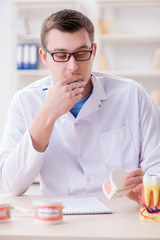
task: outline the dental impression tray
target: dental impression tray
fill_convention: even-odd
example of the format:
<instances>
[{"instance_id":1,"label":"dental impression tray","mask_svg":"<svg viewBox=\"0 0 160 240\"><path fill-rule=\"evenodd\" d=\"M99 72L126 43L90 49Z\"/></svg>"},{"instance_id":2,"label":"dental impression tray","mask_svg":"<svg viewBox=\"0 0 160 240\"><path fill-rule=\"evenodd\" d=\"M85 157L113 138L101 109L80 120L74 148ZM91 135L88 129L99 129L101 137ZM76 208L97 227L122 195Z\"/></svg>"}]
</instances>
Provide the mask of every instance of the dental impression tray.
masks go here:
<instances>
[{"instance_id":1,"label":"dental impression tray","mask_svg":"<svg viewBox=\"0 0 160 240\"><path fill-rule=\"evenodd\" d=\"M125 170L116 168L117 169L113 169L110 174L108 179L105 180L102 187L104 193L109 200L113 198L120 197L127 195L133 189L134 185L126 187L124 187L122 186L124 181L125 181L125 177L127 173Z\"/></svg>"},{"instance_id":2,"label":"dental impression tray","mask_svg":"<svg viewBox=\"0 0 160 240\"><path fill-rule=\"evenodd\" d=\"M160 221L160 173L156 173L154 174L145 174L143 178L143 194L142 199L144 204L143 205L141 208L140 215L141 220L146 221ZM151 197L152 199L152 207L151 204Z\"/></svg>"}]
</instances>

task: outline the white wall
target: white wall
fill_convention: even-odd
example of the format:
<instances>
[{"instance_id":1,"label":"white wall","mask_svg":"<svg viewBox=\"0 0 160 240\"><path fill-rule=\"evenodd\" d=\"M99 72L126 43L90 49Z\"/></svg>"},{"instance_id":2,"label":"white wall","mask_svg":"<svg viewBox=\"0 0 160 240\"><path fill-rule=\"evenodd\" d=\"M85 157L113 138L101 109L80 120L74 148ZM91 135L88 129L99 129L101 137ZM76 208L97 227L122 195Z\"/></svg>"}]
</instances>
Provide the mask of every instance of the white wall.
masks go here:
<instances>
[{"instance_id":1,"label":"white wall","mask_svg":"<svg viewBox=\"0 0 160 240\"><path fill-rule=\"evenodd\" d=\"M8 108L10 100L10 80L11 82L10 75L10 1L8 0L0 0L0 33L1 31L0 38L0 86L0 134L0 138L1 138L8 110Z\"/></svg>"}]
</instances>

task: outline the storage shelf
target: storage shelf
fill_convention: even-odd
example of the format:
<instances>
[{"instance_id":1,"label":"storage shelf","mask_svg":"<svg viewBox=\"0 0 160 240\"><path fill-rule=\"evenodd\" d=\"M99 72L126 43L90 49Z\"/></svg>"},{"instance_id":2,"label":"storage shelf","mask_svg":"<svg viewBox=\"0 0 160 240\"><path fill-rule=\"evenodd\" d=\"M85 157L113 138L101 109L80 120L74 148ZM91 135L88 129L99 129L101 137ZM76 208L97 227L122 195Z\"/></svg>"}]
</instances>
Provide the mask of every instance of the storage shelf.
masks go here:
<instances>
[{"instance_id":1,"label":"storage shelf","mask_svg":"<svg viewBox=\"0 0 160 240\"><path fill-rule=\"evenodd\" d=\"M114 4L118 4L125 3L123 4L132 3L146 3L144 4L149 3L153 3L154 2L159 3L160 1L160 0L97 0L97 3L102 4L104 3L109 4L107 3L112 4L112 3Z\"/></svg>"},{"instance_id":2,"label":"storage shelf","mask_svg":"<svg viewBox=\"0 0 160 240\"><path fill-rule=\"evenodd\" d=\"M122 70L118 71L114 70L113 71L109 70L110 71L103 71L103 73L113 74L114 75L125 76L142 77L160 77L160 70L154 71L150 70L146 71L148 70L144 71L128 71Z\"/></svg>"},{"instance_id":3,"label":"storage shelf","mask_svg":"<svg viewBox=\"0 0 160 240\"><path fill-rule=\"evenodd\" d=\"M160 49L160 0L96 0L96 10L95 14L96 18L96 32L97 30L96 40L98 44L97 59L95 62L96 69L108 74L117 75L133 79L140 83L148 90L160 88L160 65L159 61Z\"/></svg>"},{"instance_id":4,"label":"storage shelf","mask_svg":"<svg viewBox=\"0 0 160 240\"><path fill-rule=\"evenodd\" d=\"M11 71L14 76L12 83L12 94L14 95L16 91L17 91L31 83L52 73L44 66L42 62L39 53L38 55L38 59L36 63L39 69L33 70L26 70L28 69L20 70L16 70L18 56L17 49L18 44L22 45L24 48L25 44L34 44L38 47L41 46L41 41L40 37L41 25L44 20L45 19L54 12L59 11L65 8L70 8L78 10L81 10L81 0L11 0ZM20 57L22 62L24 62L24 51Z\"/></svg>"},{"instance_id":5,"label":"storage shelf","mask_svg":"<svg viewBox=\"0 0 160 240\"><path fill-rule=\"evenodd\" d=\"M149 41L160 41L160 34L98 34L97 37L98 38L101 40L114 41L146 41L144 42Z\"/></svg>"},{"instance_id":6,"label":"storage shelf","mask_svg":"<svg viewBox=\"0 0 160 240\"><path fill-rule=\"evenodd\" d=\"M24 34L26 35L21 35L13 36L13 38L17 41L30 41L35 40L39 42L40 42L40 35L38 34Z\"/></svg>"},{"instance_id":7,"label":"storage shelf","mask_svg":"<svg viewBox=\"0 0 160 240\"><path fill-rule=\"evenodd\" d=\"M43 76L50 74L50 71L47 69L41 70L43 69L39 69L37 70L16 70L13 72L15 75L22 76L42 76L45 75Z\"/></svg>"},{"instance_id":8,"label":"storage shelf","mask_svg":"<svg viewBox=\"0 0 160 240\"><path fill-rule=\"evenodd\" d=\"M60 4L58 3L63 4L68 4L72 3L70 4L74 3L73 4L77 3L76 0L46 0L48 1L42 0L36 0L38 1L34 0L33 1L31 0L12 0L12 3L17 4L23 5L24 4L46 4L44 5L51 4Z\"/></svg>"},{"instance_id":9,"label":"storage shelf","mask_svg":"<svg viewBox=\"0 0 160 240\"><path fill-rule=\"evenodd\" d=\"M40 39L40 35L38 34L25 34L27 35L23 35L15 36L15 38L17 38L19 40L23 39L24 41L25 39L30 40L34 39L39 40Z\"/></svg>"}]
</instances>

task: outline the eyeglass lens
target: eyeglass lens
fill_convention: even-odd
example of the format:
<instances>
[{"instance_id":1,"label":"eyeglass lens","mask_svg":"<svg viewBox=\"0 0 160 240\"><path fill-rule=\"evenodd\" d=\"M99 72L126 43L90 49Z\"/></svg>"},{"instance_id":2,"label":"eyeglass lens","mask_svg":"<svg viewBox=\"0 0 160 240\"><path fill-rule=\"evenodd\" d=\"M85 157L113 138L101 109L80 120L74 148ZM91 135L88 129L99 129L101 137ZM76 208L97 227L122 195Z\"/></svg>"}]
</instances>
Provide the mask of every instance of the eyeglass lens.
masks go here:
<instances>
[{"instance_id":1,"label":"eyeglass lens","mask_svg":"<svg viewBox=\"0 0 160 240\"><path fill-rule=\"evenodd\" d=\"M58 62L64 62L69 60L72 55L74 56L77 61L85 61L90 59L92 52L93 51L78 51L80 52L72 53L67 53L63 52L55 53L53 55L53 59Z\"/></svg>"}]
</instances>

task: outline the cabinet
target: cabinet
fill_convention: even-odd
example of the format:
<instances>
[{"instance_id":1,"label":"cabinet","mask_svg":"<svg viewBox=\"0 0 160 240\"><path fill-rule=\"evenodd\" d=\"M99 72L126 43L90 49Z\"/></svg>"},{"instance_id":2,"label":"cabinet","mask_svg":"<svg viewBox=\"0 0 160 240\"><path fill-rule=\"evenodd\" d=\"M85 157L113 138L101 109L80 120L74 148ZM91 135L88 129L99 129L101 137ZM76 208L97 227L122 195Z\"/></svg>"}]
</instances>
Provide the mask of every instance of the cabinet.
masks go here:
<instances>
[{"instance_id":1,"label":"cabinet","mask_svg":"<svg viewBox=\"0 0 160 240\"><path fill-rule=\"evenodd\" d=\"M74 9L81 10L81 5L79 1L73 0L46 0L48 1L42 0L11 0L11 12L12 16L11 29L11 57L12 89L12 95L18 90L24 87L32 82L45 76L50 72L42 63L38 53L38 49L41 45L40 40L40 33L41 25L45 18L54 12L66 8L70 8ZM35 44L37 47L37 54L38 60L37 65L37 69L29 69L17 70L17 45L22 45L26 45Z\"/></svg>"},{"instance_id":2,"label":"cabinet","mask_svg":"<svg viewBox=\"0 0 160 240\"><path fill-rule=\"evenodd\" d=\"M147 0L96 0L96 10L95 14L96 18L96 40L98 44L97 60L95 66L96 69L105 72L131 78L142 84L149 92L156 89L160 89L160 0Z\"/></svg>"}]
</instances>

